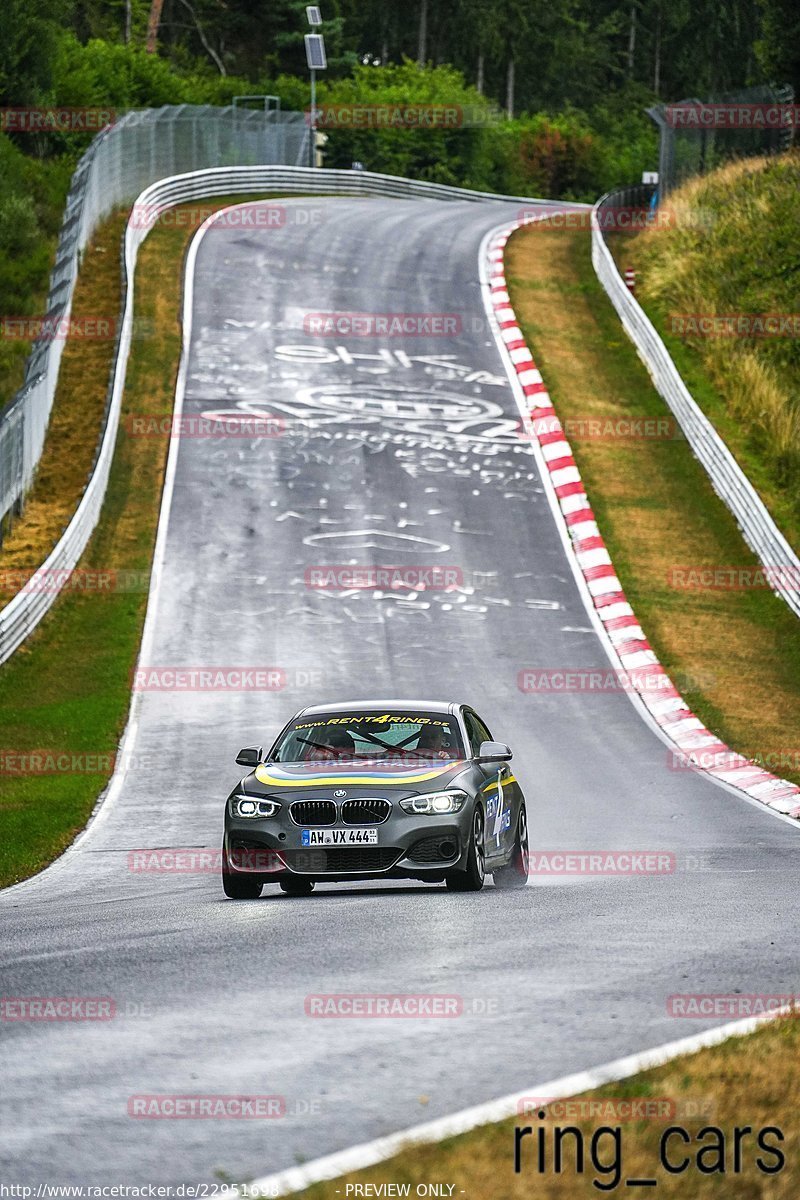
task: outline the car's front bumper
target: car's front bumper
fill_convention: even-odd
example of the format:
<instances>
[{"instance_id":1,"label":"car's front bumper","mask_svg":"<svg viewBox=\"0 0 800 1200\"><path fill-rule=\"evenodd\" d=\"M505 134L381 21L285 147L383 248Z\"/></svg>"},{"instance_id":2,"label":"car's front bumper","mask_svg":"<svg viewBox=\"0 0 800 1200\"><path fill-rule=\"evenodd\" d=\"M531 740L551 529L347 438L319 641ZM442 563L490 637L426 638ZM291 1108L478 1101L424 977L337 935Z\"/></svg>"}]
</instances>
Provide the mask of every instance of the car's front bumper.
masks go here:
<instances>
[{"instance_id":1,"label":"car's front bumper","mask_svg":"<svg viewBox=\"0 0 800 1200\"><path fill-rule=\"evenodd\" d=\"M465 867L470 833L472 807L468 804L458 813L445 816L422 816L404 813L396 808L385 822L376 825L378 840L376 845L321 847L308 848L302 845L302 830L284 812L273 818L245 819L225 816L225 857L228 869L234 874L259 875L264 882L278 882L283 878L298 876L309 879L347 880L378 877L431 879L442 878L445 872ZM338 823L328 828L343 829L358 828Z\"/></svg>"}]
</instances>

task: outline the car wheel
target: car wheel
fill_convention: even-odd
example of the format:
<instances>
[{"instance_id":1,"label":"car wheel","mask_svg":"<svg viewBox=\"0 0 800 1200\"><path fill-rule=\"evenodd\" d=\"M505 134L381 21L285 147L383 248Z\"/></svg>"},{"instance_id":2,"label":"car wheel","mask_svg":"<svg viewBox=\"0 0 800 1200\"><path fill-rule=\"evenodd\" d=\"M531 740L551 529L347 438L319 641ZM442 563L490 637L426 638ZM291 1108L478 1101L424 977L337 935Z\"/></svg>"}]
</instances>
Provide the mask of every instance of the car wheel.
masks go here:
<instances>
[{"instance_id":1,"label":"car wheel","mask_svg":"<svg viewBox=\"0 0 800 1200\"><path fill-rule=\"evenodd\" d=\"M474 813L468 853L466 870L449 871L445 877L448 890L462 892L479 890L483 887L485 876L485 856L483 840L484 819L482 809L478 805Z\"/></svg>"},{"instance_id":2,"label":"car wheel","mask_svg":"<svg viewBox=\"0 0 800 1200\"><path fill-rule=\"evenodd\" d=\"M513 850L508 863L503 867L493 872L493 880L496 888L508 890L524 888L528 880L528 836L525 804L520 807L516 836Z\"/></svg>"},{"instance_id":3,"label":"car wheel","mask_svg":"<svg viewBox=\"0 0 800 1200\"><path fill-rule=\"evenodd\" d=\"M224 893L228 898L236 900L250 900L259 898L261 894L263 885L262 881L257 877L236 874L231 870L226 849L223 843L222 858L222 881Z\"/></svg>"},{"instance_id":4,"label":"car wheel","mask_svg":"<svg viewBox=\"0 0 800 1200\"><path fill-rule=\"evenodd\" d=\"M289 895L298 896L306 896L311 894L314 889L314 881L299 879L285 879L280 881L279 885L282 891Z\"/></svg>"}]
</instances>

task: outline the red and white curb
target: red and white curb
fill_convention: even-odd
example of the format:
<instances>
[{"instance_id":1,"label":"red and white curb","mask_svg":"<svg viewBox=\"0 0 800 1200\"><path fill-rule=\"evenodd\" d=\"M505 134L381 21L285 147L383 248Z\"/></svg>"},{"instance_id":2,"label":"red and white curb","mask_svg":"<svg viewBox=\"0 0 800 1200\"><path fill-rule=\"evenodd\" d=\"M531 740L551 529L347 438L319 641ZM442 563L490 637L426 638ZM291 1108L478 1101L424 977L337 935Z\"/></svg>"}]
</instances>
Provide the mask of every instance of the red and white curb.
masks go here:
<instances>
[{"instance_id":1,"label":"red and white curb","mask_svg":"<svg viewBox=\"0 0 800 1200\"><path fill-rule=\"evenodd\" d=\"M676 761L704 773L780 813L800 819L800 786L774 775L721 742L690 709L659 662L626 597L600 533L571 448L510 303L504 268L504 249L511 234L526 222L517 222L494 233L488 241L486 272L491 306L505 350L523 395L526 432L540 449L575 558L598 617L613 649L612 661L622 673L630 690L637 694L667 741L675 746Z\"/></svg>"}]
</instances>

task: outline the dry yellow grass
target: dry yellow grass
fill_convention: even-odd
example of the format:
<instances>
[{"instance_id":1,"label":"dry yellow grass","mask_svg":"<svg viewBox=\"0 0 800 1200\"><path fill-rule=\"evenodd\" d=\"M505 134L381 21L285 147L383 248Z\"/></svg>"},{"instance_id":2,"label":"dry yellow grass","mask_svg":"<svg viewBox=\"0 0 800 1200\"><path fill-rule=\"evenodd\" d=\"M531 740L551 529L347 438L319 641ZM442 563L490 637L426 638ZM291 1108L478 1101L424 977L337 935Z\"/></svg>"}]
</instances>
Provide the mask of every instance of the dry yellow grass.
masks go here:
<instances>
[{"instance_id":1,"label":"dry yellow grass","mask_svg":"<svg viewBox=\"0 0 800 1200\"><path fill-rule=\"evenodd\" d=\"M669 418L669 411L659 398L592 272L586 232L529 227L510 239L506 260L512 301L562 421L577 431L570 439L601 528L630 599L655 650L707 724L740 752L765 759L785 751L780 773L800 781L800 625L783 603L768 593L676 590L669 582L672 567L684 565L748 566L756 562L684 441L612 438L601 440L580 436L581 423L594 417L613 422L625 417ZM785 756L795 753L794 770Z\"/></svg>"},{"instance_id":2,"label":"dry yellow grass","mask_svg":"<svg viewBox=\"0 0 800 1200\"><path fill-rule=\"evenodd\" d=\"M409 1185L411 1198L419 1185L443 1183L455 1200L572 1200L605 1194L592 1184L596 1178L613 1196L653 1196L679 1200L795 1200L800 1193L800 1126L797 1115L800 1098L800 1033L797 1020L778 1021L747 1038L738 1038L590 1094L592 1099L618 1100L643 1097L675 1103L676 1118L633 1121L611 1119L573 1120L556 1111L543 1123L534 1115L487 1126L441 1143L412 1146L386 1162L297 1193L307 1200L339 1200L381 1192L355 1192L355 1185ZM531 1137L522 1142L522 1172L514 1174L514 1131L516 1126L541 1126L548 1131L547 1169L540 1174ZM574 1126L581 1130L585 1151L584 1174L575 1172L574 1138L566 1139L561 1173L556 1175L551 1167L554 1127ZM757 1134L768 1126L778 1127L785 1140L770 1135L770 1142L782 1151L786 1163L781 1171L770 1175L758 1169L757 1156L770 1168L779 1160L758 1151ZM677 1135L667 1142L667 1155L676 1166L685 1155L690 1160L683 1174L671 1174L660 1164L659 1143L669 1124L683 1126L691 1142L683 1147ZM617 1158L621 1167L618 1185L611 1189L616 1174L594 1171L590 1150L592 1135L604 1125L619 1129L619 1158L610 1134L597 1141L597 1160L610 1167ZM716 1142L724 1147L725 1173L703 1174L697 1167L698 1151ZM734 1129L747 1126L753 1131L741 1138L741 1170L734 1170ZM656 1179L657 1187L626 1187L625 1180ZM708 1168L719 1160L708 1148L701 1162ZM722 1138L699 1134L707 1126L719 1128Z\"/></svg>"},{"instance_id":3,"label":"dry yellow grass","mask_svg":"<svg viewBox=\"0 0 800 1200\"><path fill-rule=\"evenodd\" d=\"M100 522L78 568L105 573L116 568L136 573L137 590L62 594L44 620L0 672L0 745L20 752L42 748L114 758L130 703L130 679L140 639L168 442L168 435L135 437L128 434L130 416L163 418L171 413L180 347L180 314L183 254L193 230L178 218L153 231L140 252L136 283L137 329L130 354L120 426L109 485ZM46 866L79 833L109 777L107 761L95 774L66 773L50 776L44 790L39 776L5 776L0 796L0 887L26 877ZM75 358L64 375L70 391L58 397L55 406L64 422L66 394L81 408L73 415L73 429L84 436L76 451L90 460L100 428L107 364L94 362L95 346L84 342L74 345ZM43 521L17 527L16 563L38 566L54 526L48 525L45 496L34 497L34 512L44 511ZM104 286L94 279L88 281L99 290L84 312L105 313L119 300L119 278L104 269ZM60 440L50 427L47 446L49 487L57 490ZM119 226L99 231L98 244L119 245ZM65 524L72 512L65 498L60 499L60 518ZM94 416L90 422L84 396L93 396ZM73 488L73 507L80 489Z\"/></svg>"},{"instance_id":4,"label":"dry yellow grass","mask_svg":"<svg viewBox=\"0 0 800 1200\"><path fill-rule=\"evenodd\" d=\"M798 315L800 280L797 233L800 228L800 149L788 155L733 162L707 176L694 178L668 197L669 224L655 224L634 238L611 238L612 247L620 260L637 270L637 296L666 339L671 352L682 351L679 367L700 365L715 394L709 396L700 377L694 397L704 407L755 484L791 544L800 546L800 343L797 336L766 337L675 335L670 317L693 314L728 316Z\"/></svg>"},{"instance_id":5,"label":"dry yellow grass","mask_svg":"<svg viewBox=\"0 0 800 1200\"><path fill-rule=\"evenodd\" d=\"M126 216L120 213L103 225L85 252L72 307L73 322L86 317L107 319L112 336L93 339L70 336L64 348L58 385L43 453L21 516L15 519L0 549L0 571L13 571L11 594L0 594L0 604L17 590L18 572L33 571L47 557L74 513L89 476L102 427L107 388L115 344L113 334L119 313L120 289L120 247Z\"/></svg>"},{"instance_id":6,"label":"dry yellow grass","mask_svg":"<svg viewBox=\"0 0 800 1200\"><path fill-rule=\"evenodd\" d=\"M760 432L776 459L800 451L800 405L796 401L792 383L773 366L763 361L757 350L740 347L734 360L725 344L711 342L704 349L704 362L713 383L727 398L729 410L734 416Z\"/></svg>"},{"instance_id":7,"label":"dry yellow grass","mask_svg":"<svg viewBox=\"0 0 800 1200\"><path fill-rule=\"evenodd\" d=\"M0 887L34 874L66 848L82 828L106 782L128 713L131 674L139 643L168 442L167 437L129 437L125 431L128 414L145 414L163 418L171 412L180 340L178 317L185 230L157 230L142 248L137 275L137 313L148 317L149 338L133 340L120 431L101 520L78 567L87 571L131 570L140 582L137 590L104 594L63 594L37 629L0 671L0 737L3 746L22 752L42 747L107 757L96 773L50 775L44 790L37 775L4 777L0 797ZM54 527L43 521L27 526L27 546L19 536L15 548L18 562L38 566L46 546L44 537L52 537ZM94 422L75 426L85 434L78 452L91 454L100 426L102 407L94 410ZM84 361L87 394L106 394L89 375L91 354ZM47 451L50 462L56 462L60 445L50 428ZM118 283L108 274L105 304L118 295ZM47 510L41 493L33 505L34 513ZM48 467L51 488L57 488L58 471ZM65 499L60 511L65 522L71 514ZM115 250L120 239L111 232Z\"/></svg>"}]
</instances>

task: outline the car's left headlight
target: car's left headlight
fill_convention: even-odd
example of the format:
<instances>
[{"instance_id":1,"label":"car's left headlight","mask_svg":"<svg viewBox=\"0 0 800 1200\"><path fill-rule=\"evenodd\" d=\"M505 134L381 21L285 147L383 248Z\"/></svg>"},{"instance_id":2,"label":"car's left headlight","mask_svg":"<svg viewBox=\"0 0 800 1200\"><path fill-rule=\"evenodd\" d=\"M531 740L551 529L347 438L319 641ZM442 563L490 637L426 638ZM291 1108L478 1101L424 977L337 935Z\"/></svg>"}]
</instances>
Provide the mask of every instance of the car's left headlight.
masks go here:
<instances>
[{"instance_id":1,"label":"car's left headlight","mask_svg":"<svg viewBox=\"0 0 800 1200\"><path fill-rule=\"evenodd\" d=\"M249 818L258 818L271 817L277 814L281 807L278 802L239 794L233 797L231 801L231 812L234 817Z\"/></svg>"},{"instance_id":2,"label":"car's left headlight","mask_svg":"<svg viewBox=\"0 0 800 1200\"><path fill-rule=\"evenodd\" d=\"M440 815L456 813L462 809L469 798L466 792L454 789L446 791L431 793L407 798L399 802L400 806L405 812L417 815Z\"/></svg>"}]
</instances>

